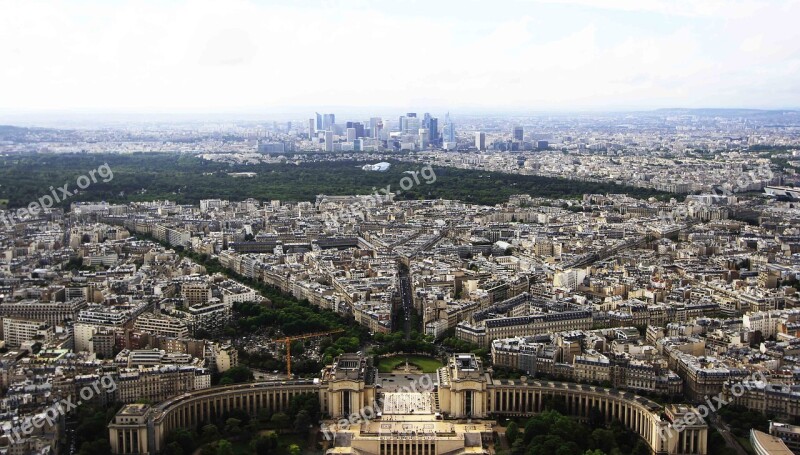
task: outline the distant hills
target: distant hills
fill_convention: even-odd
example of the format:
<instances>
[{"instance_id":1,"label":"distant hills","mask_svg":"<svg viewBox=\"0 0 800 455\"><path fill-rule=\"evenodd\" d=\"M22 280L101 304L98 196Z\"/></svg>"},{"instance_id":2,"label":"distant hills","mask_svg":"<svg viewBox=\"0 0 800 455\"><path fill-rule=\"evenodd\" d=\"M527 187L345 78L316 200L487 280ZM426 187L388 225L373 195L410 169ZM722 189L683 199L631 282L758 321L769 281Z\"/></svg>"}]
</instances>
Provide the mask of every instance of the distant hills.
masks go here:
<instances>
[{"instance_id":1,"label":"distant hills","mask_svg":"<svg viewBox=\"0 0 800 455\"><path fill-rule=\"evenodd\" d=\"M19 142L24 141L31 132L54 132L59 131L54 129L32 127L34 128L11 126L13 125L0 125L0 141L10 141Z\"/></svg>"},{"instance_id":2,"label":"distant hills","mask_svg":"<svg viewBox=\"0 0 800 455\"><path fill-rule=\"evenodd\" d=\"M734 108L663 108L650 111L644 111L663 115L688 115L718 117L754 117L777 116L782 116L789 115L800 116L800 110L791 110L787 109L781 110L768 110L756 109Z\"/></svg>"}]
</instances>

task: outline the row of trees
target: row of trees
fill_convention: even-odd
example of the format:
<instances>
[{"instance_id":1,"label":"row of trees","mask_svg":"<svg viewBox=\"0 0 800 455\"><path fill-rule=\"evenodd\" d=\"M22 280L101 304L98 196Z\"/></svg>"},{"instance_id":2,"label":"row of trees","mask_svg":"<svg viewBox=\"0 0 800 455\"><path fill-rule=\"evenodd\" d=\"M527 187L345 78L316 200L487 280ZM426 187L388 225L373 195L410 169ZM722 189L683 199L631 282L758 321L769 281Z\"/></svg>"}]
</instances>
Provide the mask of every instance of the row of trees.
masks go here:
<instances>
[{"instance_id":1,"label":"row of trees","mask_svg":"<svg viewBox=\"0 0 800 455\"><path fill-rule=\"evenodd\" d=\"M382 355L394 353L415 353L432 355L436 354L437 348L433 341L432 337L428 337L423 335L416 330L412 330L407 341L405 334L401 331L389 333L376 333L373 338L376 343L371 349L371 353L377 355Z\"/></svg>"},{"instance_id":2,"label":"row of trees","mask_svg":"<svg viewBox=\"0 0 800 455\"><path fill-rule=\"evenodd\" d=\"M504 455L596 455L651 454L650 449L644 441L618 421L606 422L602 413L596 408L591 410L586 424L579 423L574 419L565 415L566 407L562 400L550 398L545 405L545 411L523 422L523 428L515 421L509 422L506 427L506 437L511 447ZM720 409L719 413L731 427L733 433L740 438L748 437L751 427L766 432L769 420L767 416L738 406L728 406ZM708 436L708 455L733 455L737 452L728 446L721 434L710 426Z\"/></svg>"},{"instance_id":3,"label":"row of trees","mask_svg":"<svg viewBox=\"0 0 800 455\"><path fill-rule=\"evenodd\" d=\"M93 404L85 404L76 408L74 416L77 422L74 434L74 446L78 448L78 455L106 455L111 452L111 448L108 438L108 423L112 420L116 413L122 406L118 403L107 407L103 407ZM73 417L72 414L67 417Z\"/></svg>"},{"instance_id":4,"label":"row of trees","mask_svg":"<svg viewBox=\"0 0 800 455\"><path fill-rule=\"evenodd\" d=\"M304 394L292 398L288 411L273 413L263 409L254 419L242 410L233 410L210 422L203 423L196 429L177 429L166 436L164 455L187 455L196 453L199 448L201 455L229 455L235 452L235 447L246 447L248 453L263 455L283 454L292 455L308 452L297 445L282 441L278 434L294 433L303 436L307 435L311 427L320 417L320 408L318 398L315 394Z\"/></svg>"},{"instance_id":5,"label":"row of trees","mask_svg":"<svg viewBox=\"0 0 800 455\"><path fill-rule=\"evenodd\" d=\"M239 317L235 319L235 329L238 334L252 333L263 330L268 327L275 328L280 328L281 333L288 336L314 332L319 332L346 327L340 317L332 312L323 310L305 301L301 302L295 301L276 305L274 301L270 307L256 303L244 302L234 304L234 311Z\"/></svg>"},{"instance_id":6,"label":"row of trees","mask_svg":"<svg viewBox=\"0 0 800 455\"><path fill-rule=\"evenodd\" d=\"M589 419L589 425L584 425L552 408L525 421L523 433L516 422L510 422L506 428L506 436L512 448L505 455L648 455L652 452L644 441L618 421L612 422L607 428L601 418Z\"/></svg>"},{"instance_id":7,"label":"row of trees","mask_svg":"<svg viewBox=\"0 0 800 455\"><path fill-rule=\"evenodd\" d=\"M475 344L458 338L454 336L454 331L450 331L447 335L442 341L442 345L451 352L470 352L483 359L484 363L488 365L490 362L490 353L488 349L482 348Z\"/></svg>"},{"instance_id":8,"label":"row of trees","mask_svg":"<svg viewBox=\"0 0 800 455\"><path fill-rule=\"evenodd\" d=\"M759 412L750 410L742 406L736 405L728 405L720 408L717 412L731 428L732 433L739 437L749 437L749 433L752 428L764 432L768 432L770 418Z\"/></svg>"},{"instance_id":9,"label":"row of trees","mask_svg":"<svg viewBox=\"0 0 800 455\"><path fill-rule=\"evenodd\" d=\"M204 266L209 274L221 273L254 289L269 299L269 305L264 305L252 302L235 303L233 309L236 315L235 326L230 329L234 334L253 333L257 331L270 330L274 333L278 327L281 333L288 336L344 328L348 336L354 336L362 340L368 339L368 332L351 320L345 320L335 312L312 305L308 300L300 300L276 287L239 274L222 266L218 259L177 247L178 253ZM153 240L152 237L142 236Z\"/></svg>"},{"instance_id":10,"label":"row of trees","mask_svg":"<svg viewBox=\"0 0 800 455\"><path fill-rule=\"evenodd\" d=\"M252 381L254 378L252 371L246 365L238 365L231 368L220 375L219 376L218 385L227 385L244 383Z\"/></svg>"}]
</instances>

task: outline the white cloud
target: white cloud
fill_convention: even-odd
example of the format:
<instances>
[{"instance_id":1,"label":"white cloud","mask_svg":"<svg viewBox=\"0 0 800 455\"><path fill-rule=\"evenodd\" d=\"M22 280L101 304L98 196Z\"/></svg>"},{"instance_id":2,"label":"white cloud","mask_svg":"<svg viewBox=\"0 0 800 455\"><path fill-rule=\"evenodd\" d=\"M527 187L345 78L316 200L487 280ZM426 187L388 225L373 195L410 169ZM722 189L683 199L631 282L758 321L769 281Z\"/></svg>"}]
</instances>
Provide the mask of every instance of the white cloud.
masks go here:
<instances>
[{"instance_id":1,"label":"white cloud","mask_svg":"<svg viewBox=\"0 0 800 455\"><path fill-rule=\"evenodd\" d=\"M544 3L576 5L598 9L619 10L633 12L649 12L669 15L693 17L724 16L729 17L748 17L760 8L768 7L771 3L767 1L738 0L618 0L530 0L535 2Z\"/></svg>"},{"instance_id":2,"label":"white cloud","mask_svg":"<svg viewBox=\"0 0 800 455\"><path fill-rule=\"evenodd\" d=\"M4 87L0 108L6 111L68 109L111 111L200 111L325 106L380 106L548 109L686 106L736 106L777 107L800 106L796 83L800 57L800 37L793 19L800 16L800 2L621 0L529 0L487 3L486 17L453 1L448 16L425 14L426 2L393 3L403 14L369 1L286 4L234 0L221 3L208 1L142 2L0 2L0 86Z\"/></svg>"}]
</instances>

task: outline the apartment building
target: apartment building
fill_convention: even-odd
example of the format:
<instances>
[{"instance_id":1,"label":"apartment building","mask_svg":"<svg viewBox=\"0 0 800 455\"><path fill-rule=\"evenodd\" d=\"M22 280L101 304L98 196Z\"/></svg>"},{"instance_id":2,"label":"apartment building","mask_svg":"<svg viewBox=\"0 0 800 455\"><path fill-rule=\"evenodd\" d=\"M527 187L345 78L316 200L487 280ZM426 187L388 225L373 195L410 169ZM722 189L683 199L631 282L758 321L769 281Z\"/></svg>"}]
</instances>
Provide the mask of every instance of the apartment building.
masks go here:
<instances>
[{"instance_id":1,"label":"apartment building","mask_svg":"<svg viewBox=\"0 0 800 455\"><path fill-rule=\"evenodd\" d=\"M264 299L253 289L231 280L227 280L217 285L217 290L223 303L230 304L237 302L256 302ZM252 276L252 271L249 275Z\"/></svg>"},{"instance_id":2,"label":"apartment building","mask_svg":"<svg viewBox=\"0 0 800 455\"><path fill-rule=\"evenodd\" d=\"M211 286L206 281L188 281L181 283L181 295L185 302L185 306L190 307L197 305L207 304L212 298L212 293Z\"/></svg>"},{"instance_id":3,"label":"apartment building","mask_svg":"<svg viewBox=\"0 0 800 455\"><path fill-rule=\"evenodd\" d=\"M62 302L46 302L30 299L13 302L4 302L0 303L0 317L5 317L45 322L53 326L59 325L63 324L66 320L74 321L79 311L87 307L87 303L85 299L73 299Z\"/></svg>"},{"instance_id":4,"label":"apartment building","mask_svg":"<svg viewBox=\"0 0 800 455\"><path fill-rule=\"evenodd\" d=\"M714 396L722 391L725 383L731 380L744 380L749 374L747 369L730 367L716 358L703 356L699 357L681 352L672 348L669 352L668 362L673 370L683 379L685 395L691 399L701 399L705 396Z\"/></svg>"},{"instance_id":5,"label":"apartment building","mask_svg":"<svg viewBox=\"0 0 800 455\"><path fill-rule=\"evenodd\" d=\"M743 381L729 381L724 384L724 396L733 404L739 405L751 410L789 420L800 417L800 385L790 385L748 380ZM733 387L736 386L735 394Z\"/></svg>"},{"instance_id":6,"label":"apartment building","mask_svg":"<svg viewBox=\"0 0 800 455\"><path fill-rule=\"evenodd\" d=\"M107 359L113 357L114 353L118 346L123 347L128 344L125 334L126 330L122 324L110 325L94 322L87 322L79 321L72 326L73 342L73 348L75 352L85 352L97 354L101 358Z\"/></svg>"},{"instance_id":7,"label":"apartment building","mask_svg":"<svg viewBox=\"0 0 800 455\"><path fill-rule=\"evenodd\" d=\"M188 246L191 240L191 236L189 232L185 230L171 227L160 224L155 224L152 228L152 233L153 237L162 242L168 243L169 245L176 246Z\"/></svg>"},{"instance_id":8,"label":"apartment building","mask_svg":"<svg viewBox=\"0 0 800 455\"><path fill-rule=\"evenodd\" d=\"M176 338L185 338L189 336L189 328L184 320L161 313L145 312L137 317L134 323L134 329L140 331L160 336Z\"/></svg>"},{"instance_id":9,"label":"apartment building","mask_svg":"<svg viewBox=\"0 0 800 455\"><path fill-rule=\"evenodd\" d=\"M139 313L144 310L145 305L141 304L137 306L107 306L95 304L90 306L78 312L77 322L88 324L121 327L127 324Z\"/></svg>"},{"instance_id":10,"label":"apartment building","mask_svg":"<svg viewBox=\"0 0 800 455\"><path fill-rule=\"evenodd\" d=\"M210 387L210 373L207 369L184 365L157 365L148 367L142 366L135 368L120 368L116 382L117 386L117 400L124 403L133 403L143 399L155 403L162 401L170 397L191 391Z\"/></svg>"},{"instance_id":11,"label":"apartment building","mask_svg":"<svg viewBox=\"0 0 800 455\"><path fill-rule=\"evenodd\" d=\"M783 311L760 311L758 312L751 312L744 315L743 318L743 327L752 332L759 331L764 339L773 337L777 334L779 323L783 322L786 319L782 319Z\"/></svg>"},{"instance_id":12,"label":"apartment building","mask_svg":"<svg viewBox=\"0 0 800 455\"><path fill-rule=\"evenodd\" d=\"M52 326L45 322L27 320L10 318L3 318L2 322L3 334L3 339L8 347L14 348L19 347L28 342L35 341L45 344L51 341L54 336L54 331Z\"/></svg>"},{"instance_id":13,"label":"apartment building","mask_svg":"<svg viewBox=\"0 0 800 455\"><path fill-rule=\"evenodd\" d=\"M496 339L528 336L545 333L551 333L570 330L590 329L593 321L591 311L585 310L533 314L527 316L492 318L473 324L466 322L459 323L456 327L456 336L461 339L475 343L482 347L488 347L488 343Z\"/></svg>"},{"instance_id":14,"label":"apartment building","mask_svg":"<svg viewBox=\"0 0 800 455\"><path fill-rule=\"evenodd\" d=\"M232 305L223 303L217 299L213 298L206 303L199 303L189 307L186 311L188 317L187 324L190 333L193 337L197 337L199 333L206 332L212 334L217 334L227 325L230 320L232 312Z\"/></svg>"},{"instance_id":15,"label":"apartment building","mask_svg":"<svg viewBox=\"0 0 800 455\"><path fill-rule=\"evenodd\" d=\"M232 345L220 345L215 343L211 343L206 346L206 359L208 360L208 364L219 373L223 373L238 365L238 352Z\"/></svg>"},{"instance_id":16,"label":"apartment building","mask_svg":"<svg viewBox=\"0 0 800 455\"><path fill-rule=\"evenodd\" d=\"M574 356L573 367L574 380L579 382L606 383L611 381L612 375L612 366L608 357L600 353L594 351L590 351L585 354Z\"/></svg>"}]
</instances>

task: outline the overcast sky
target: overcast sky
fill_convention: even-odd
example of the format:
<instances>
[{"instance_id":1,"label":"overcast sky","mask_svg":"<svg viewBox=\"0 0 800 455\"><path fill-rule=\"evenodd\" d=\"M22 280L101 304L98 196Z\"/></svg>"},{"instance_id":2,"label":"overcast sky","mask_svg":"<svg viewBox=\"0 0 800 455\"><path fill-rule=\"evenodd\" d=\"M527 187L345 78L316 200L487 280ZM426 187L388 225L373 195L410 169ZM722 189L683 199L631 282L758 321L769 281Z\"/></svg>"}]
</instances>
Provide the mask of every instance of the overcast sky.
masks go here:
<instances>
[{"instance_id":1,"label":"overcast sky","mask_svg":"<svg viewBox=\"0 0 800 455\"><path fill-rule=\"evenodd\" d=\"M501 111L612 110L669 107L721 107L800 108L800 1L656 0L413 0L141 1L0 1L0 110L7 113L49 111L141 112L190 112L320 110L332 106Z\"/></svg>"}]
</instances>

